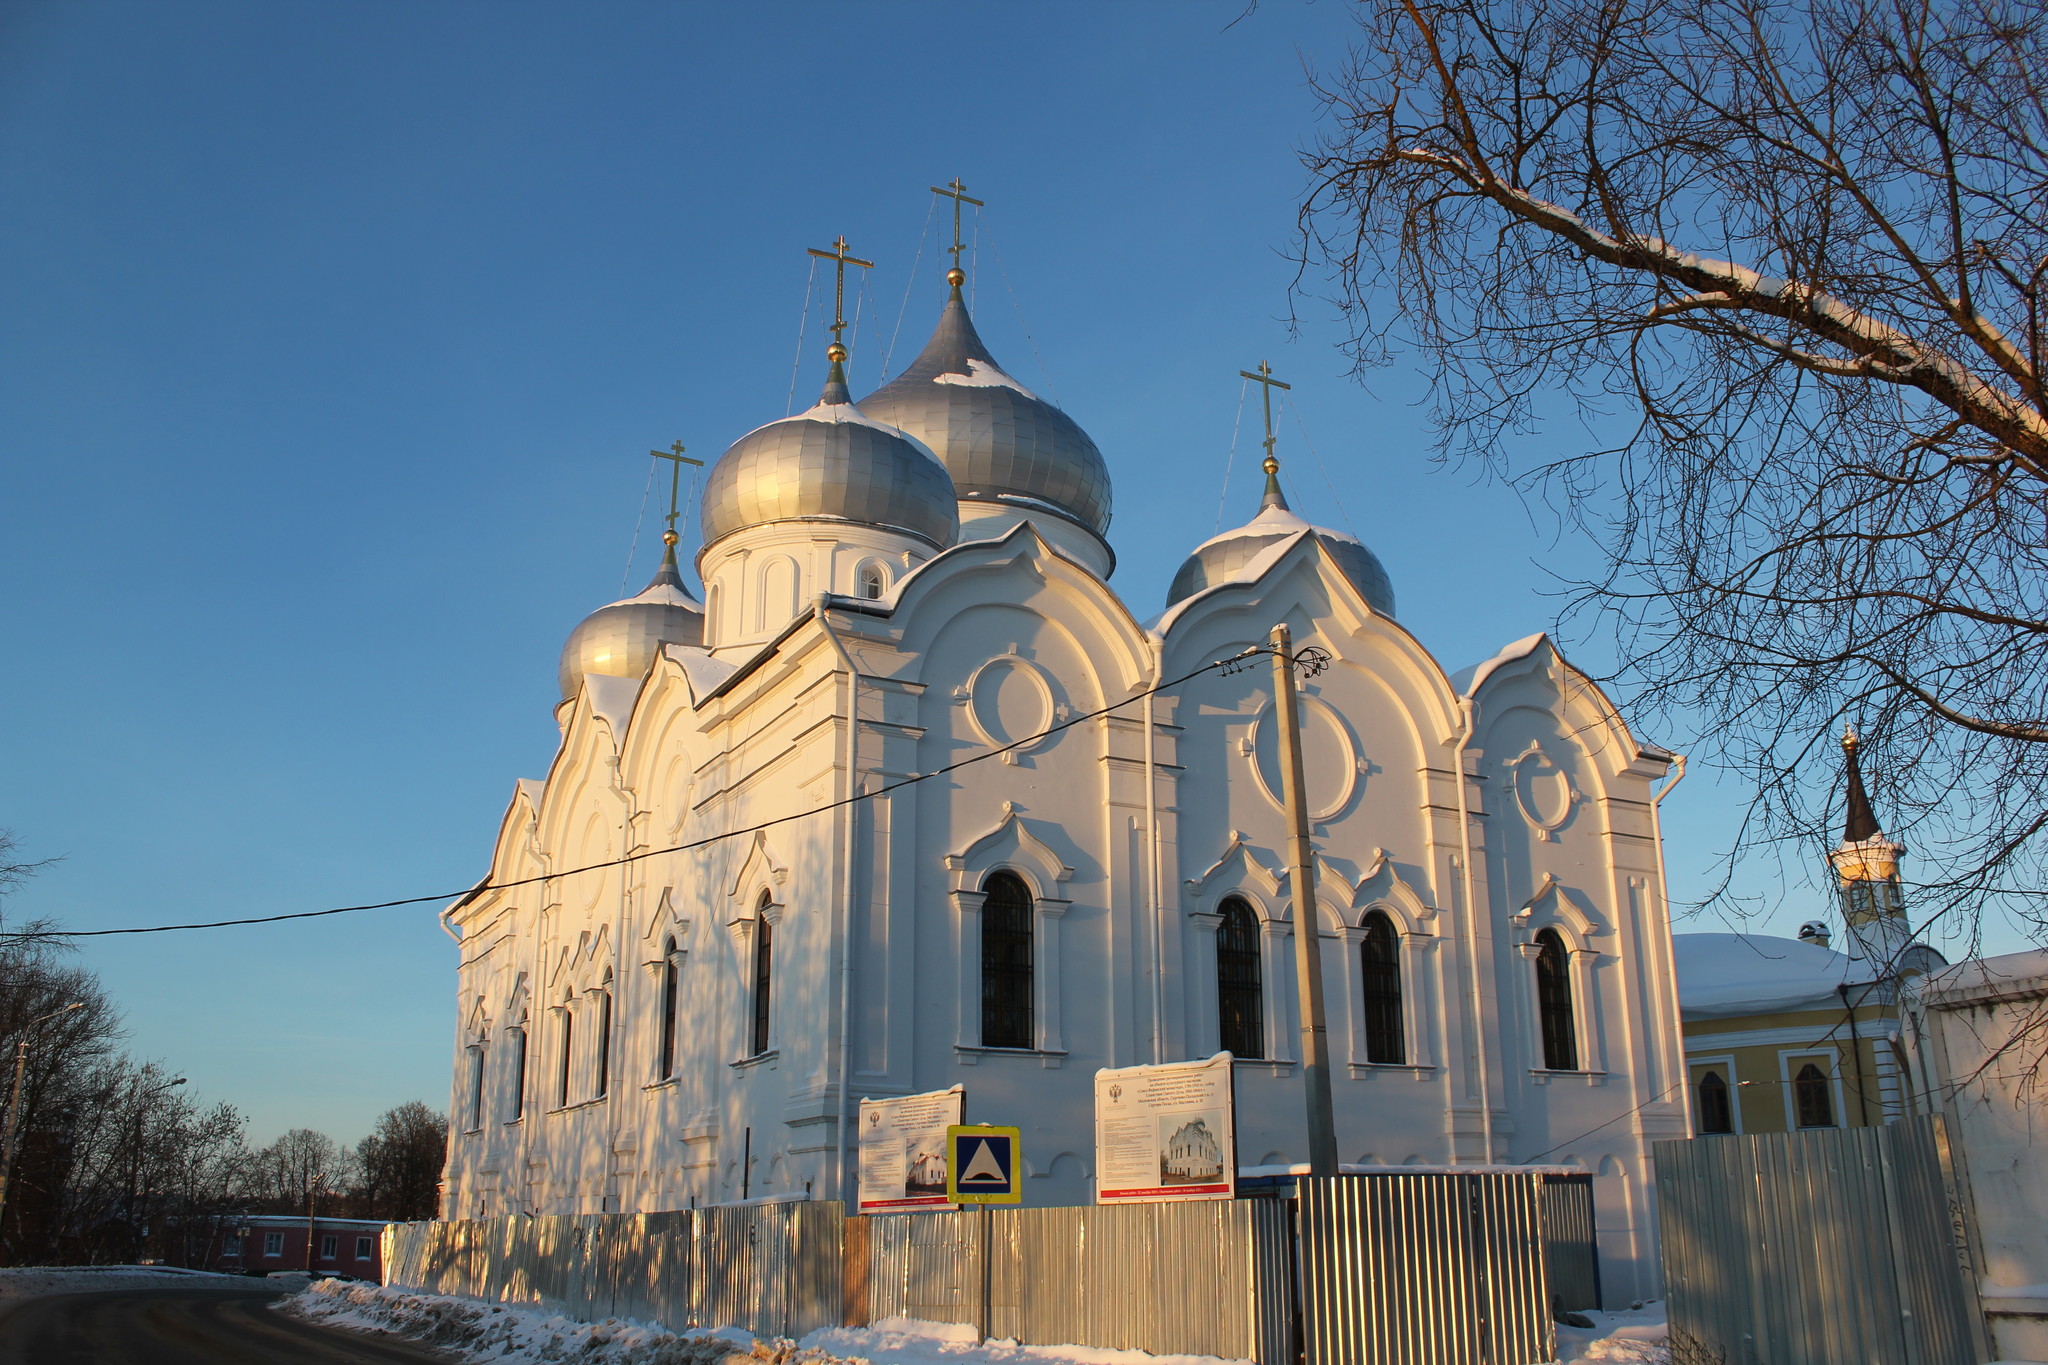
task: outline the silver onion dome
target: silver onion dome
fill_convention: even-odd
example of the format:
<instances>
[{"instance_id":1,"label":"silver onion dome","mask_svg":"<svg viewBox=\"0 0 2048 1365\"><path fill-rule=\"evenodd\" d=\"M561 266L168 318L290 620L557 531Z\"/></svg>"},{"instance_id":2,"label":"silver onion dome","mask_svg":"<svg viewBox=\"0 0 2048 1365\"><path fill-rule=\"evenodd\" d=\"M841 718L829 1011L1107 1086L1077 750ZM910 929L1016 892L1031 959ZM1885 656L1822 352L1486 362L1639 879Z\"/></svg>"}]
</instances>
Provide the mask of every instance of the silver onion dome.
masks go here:
<instances>
[{"instance_id":1,"label":"silver onion dome","mask_svg":"<svg viewBox=\"0 0 2048 1365\"><path fill-rule=\"evenodd\" d=\"M958 540L957 499L951 478L933 452L913 437L864 413L852 403L844 381L842 353L835 348L830 376L817 405L803 413L765 425L740 438L714 463L707 480L700 513L705 546L739 530L775 521L838 520L877 526L916 536L943 550Z\"/></svg>"},{"instance_id":2,"label":"silver onion dome","mask_svg":"<svg viewBox=\"0 0 2048 1365\"><path fill-rule=\"evenodd\" d=\"M1006 502L1028 507L1044 506L1101 536L1106 534L1111 518L1111 483L1103 457L1092 439L1064 412L1029 391L997 365L975 330L963 301L957 270L948 277L953 286L931 341L900 376L862 401L861 410L920 439L942 459L962 499Z\"/></svg>"},{"instance_id":3,"label":"silver onion dome","mask_svg":"<svg viewBox=\"0 0 2048 1365\"><path fill-rule=\"evenodd\" d=\"M672 540L668 541L660 567L649 584L639 595L603 606L589 615L571 632L560 658L559 682L564 701L578 694L586 675L595 674L639 679L644 676L665 644L701 645L705 620L702 607L683 584Z\"/></svg>"},{"instance_id":4,"label":"silver onion dome","mask_svg":"<svg viewBox=\"0 0 2048 1365\"><path fill-rule=\"evenodd\" d=\"M1204 542L1185 560L1172 581L1166 598L1168 607L1212 586L1241 579L1245 570L1259 555L1300 532L1310 531L1377 614L1395 617L1395 598L1389 575L1375 554L1356 538L1325 528L1315 527L1291 511L1278 484L1277 463L1267 460L1267 484L1260 511L1249 523Z\"/></svg>"}]
</instances>

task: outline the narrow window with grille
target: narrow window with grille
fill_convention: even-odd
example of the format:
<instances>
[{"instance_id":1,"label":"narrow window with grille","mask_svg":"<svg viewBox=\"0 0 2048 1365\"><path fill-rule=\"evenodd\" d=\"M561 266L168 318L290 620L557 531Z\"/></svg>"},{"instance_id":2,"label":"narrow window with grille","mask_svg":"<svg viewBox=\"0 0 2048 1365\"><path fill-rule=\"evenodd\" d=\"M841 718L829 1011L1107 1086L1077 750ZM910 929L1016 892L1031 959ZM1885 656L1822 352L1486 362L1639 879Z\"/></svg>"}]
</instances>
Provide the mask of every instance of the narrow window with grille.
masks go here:
<instances>
[{"instance_id":1,"label":"narrow window with grille","mask_svg":"<svg viewBox=\"0 0 2048 1365\"><path fill-rule=\"evenodd\" d=\"M1577 1070L1579 1065L1575 1023L1567 956L1562 940L1555 930L1544 929L1535 936L1540 950L1535 964L1545 1069L1561 1071Z\"/></svg>"},{"instance_id":2,"label":"narrow window with grille","mask_svg":"<svg viewBox=\"0 0 2048 1365\"><path fill-rule=\"evenodd\" d=\"M1818 1065L1809 1062L1801 1067L1793 1083L1798 1128L1835 1127L1830 1078Z\"/></svg>"},{"instance_id":3,"label":"narrow window with grille","mask_svg":"<svg viewBox=\"0 0 2048 1365\"><path fill-rule=\"evenodd\" d=\"M753 988L752 1054L757 1056L769 1050L772 994L773 926L767 913L772 898L764 891L757 905L755 930Z\"/></svg>"},{"instance_id":4,"label":"narrow window with grille","mask_svg":"<svg viewBox=\"0 0 2048 1365\"><path fill-rule=\"evenodd\" d=\"M1728 1134L1734 1132L1733 1113L1729 1087L1718 1072L1708 1071L1703 1074L1696 1086L1696 1110L1699 1133L1704 1134Z\"/></svg>"},{"instance_id":5,"label":"narrow window with grille","mask_svg":"<svg viewBox=\"0 0 2048 1365\"><path fill-rule=\"evenodd\" d=\"M985 1047L1028 1048L1034 1046L1033 994L1034 984L1033 902L1027 886L1014 874L998 871L985 881L981 941L982 994L981 1043Z\"/></svg>"},{"instance_id":6,"label":"narrow window with grille","mask_svg":"<svg viewBox=\"0 0 2048 1365\"><path fill-rule=\"evenodd\" d=\"M1218 1004L1221 1047L1239 1058L1263 1058L1265 1054L1262 988L1262 966L1257 919L1247 902L1233 895L1222 902L1216 940Z\"/></svg>"},{"instance_id":7,"label":"narrow window with grille","mask_svg":"<svg viewBox=\"0 0 2048 1365\"><path fill-rule=\"evenodd\" d=\"M613 1012L612 978L608 972L598 998L599 1011L595 1085L594 1096L602 1098L608 1093Z\"/></svg>"},{"instance_id":8,"label":"narrow window with grille","mask_svg":"<svg viewBox=\"0 0 2048 1365\"><path fill-rule=\"evenodd\" d=\"M572 1010L565 1005L561 1010L560 1047L557 1106L565 1106L570 1104L574 1026Z\"/></svg>"},{"instance_id":9,"label":"narrow window with grille","mask_svg":"<svg viewBox=\"0 0 2048 1365\"><path fill-rule=\"evenodd\" d=\"M674 937L665 939L663 962L658 1079L667 1079L674 1074L678 1000L678 978L677 947Z\"/></svg>"},{"instance_id":10,"label":"narrow window with grille","mask_svg":"<svg viewBox=\"0 0 2048 1365\"><path fill-rule=\"evenodd\" d=\"M1361 957L1367 1062L1379 1064L1405 1064L1406 1053L1398 934L1387 914L1375 911L1365 918Z\"/></svg>"},{"instance_id":11,"label":"narrow window with grille","mask_svg":"<svg viewBox=\"0 0 2048 1365\"><path fill-rule=\"evenodd\" d=\"M522 1119L526 1079L527 1053L527 1030L523 1026L513 1030L511 1042L512 1089L509 1119L514 1120Z\"/></svg>"}]
</instances>

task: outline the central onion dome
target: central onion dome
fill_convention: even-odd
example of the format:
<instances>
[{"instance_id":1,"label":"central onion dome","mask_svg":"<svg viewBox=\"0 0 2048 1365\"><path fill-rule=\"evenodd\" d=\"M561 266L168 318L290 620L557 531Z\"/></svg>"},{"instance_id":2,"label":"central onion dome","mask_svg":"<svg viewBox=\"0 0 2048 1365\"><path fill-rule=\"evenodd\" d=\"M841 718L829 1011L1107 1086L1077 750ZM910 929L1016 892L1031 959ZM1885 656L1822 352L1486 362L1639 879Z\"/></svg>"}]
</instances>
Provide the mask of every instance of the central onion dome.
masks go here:
<instances>
[{"instance_id":1,"label":"central onion dome","mask_svg":"<svg viewBox=\"0 0 2048 1365\"><path fill-rule=\"evenodd\" d=\"M661 564L647 588L636 596L608 604L587 616L571 633L561 655L559 678L564 701L576 696L586 675L593 674L642 679L665 644L701 645L704 628L703 608L682 583L675 551L675 531L665 532L666 546Z\"/></svg>"},{"instance_id":2,"label":"central onion dome","mask_svg":"<svg viewBox=\"0 0 2048 1365\"><path fill-rule=\"evenodd\" d=\"M1279 486L1277 461L1269 455L1264 465L1267 481L1260 512L1248 524L1219 535L1197 547L1176 573L1168 592L1168 607L1210 587L1243 579L1246 570L1263 552L1304 531L1311 532L1375 612L1391 618L1395 615L1395 600L1390 578L1376 555L1355 537L1312 525L1291 511Z\"/></svg>"},{"instance_id":3,"label":"central onion dome","mask_svg":"<svg viewBox=\"0 0 2048 1365\"><path fill-rule=\"evenodd\" d=\"M957 499L945 466L921 441L864 413L851 402L844 375L845 348L834 343L828 380L817 404L806 412L762 426L737 440L711 468L703 495L701 519L705 549L734 532L771 522L812 520L854 522L906 533L944 550L958 539Z\"/></svg>"},{"instance_id":4,"label":"central onion dome","mask_svg":"<svg viewBox=\"0 0 2048 1365\"><path fill-rule=\"evenodd\" d=\"M951 290L936 330L923 350L900 376L862 401L861 410L922 440L943 462L962 500L1008 503L1026 510L1050 510L1104 537L1111 520L1111 485L1104 459L1092 439L1063 411L1035 395L998 366L974 329L961 293L962 274L957 268L947 274Z\"/></svg>"}]
</instances>

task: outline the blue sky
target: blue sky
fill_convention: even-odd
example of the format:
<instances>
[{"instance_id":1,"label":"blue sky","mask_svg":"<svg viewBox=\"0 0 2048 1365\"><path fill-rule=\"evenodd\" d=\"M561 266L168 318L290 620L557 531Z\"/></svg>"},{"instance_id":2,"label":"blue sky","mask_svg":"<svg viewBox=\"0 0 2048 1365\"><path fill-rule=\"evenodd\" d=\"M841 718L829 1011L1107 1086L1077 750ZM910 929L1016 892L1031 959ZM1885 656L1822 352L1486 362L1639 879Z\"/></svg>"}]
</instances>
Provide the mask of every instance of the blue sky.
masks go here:
<instances>
[{"instance_id":1,"label":"blue sky","mask_svg":"<svg viewBox=\"0 0 2048 1365\"><path fill-rule=\"evenodd\" d=\"M1116 477L1118 588L1149 617L1182 554L1215 530L1244 368L1269 357L1297 400L1281 431L1296 508L1372 543L1393 574L1405 622L1453 669L1550 623L1541 564L1587 560L1502 490L1430 465L1419 376L1405 364L1353 381L1328 307L1288 295L1299 147L1316 127L1303 64L1340 60L1348 16L1339 3L1229 3L752 5L447 3L29 4L0 10L0 338L1 598L0 818L35 856L65 856L9 906L89 929L291 911L463 887L479 876L514 778L543 775L552 750L555 655L578 618L652 572L659 524L651 503L629 568L652 446L680 439L702 456L787 409L813 247L841 234L875 262L854 347L857 393L912 356L935 318L943 271L927 187L957 175L987 201L974 263L977 320L1007 368L1056 397L1099 441ZM354 1141L382 1109L415 1096L445 1105L453 952L428 907L276 926L86 942L80 953L126 1009L133 1046L250 1113L258 1141L302 1123ZM1665 808L1675 892L1697 890L1731 826L1733 794L1695 776ZM1255 503L1256 400L1247 405L1224 516L1241 522ZM821 380L822 320L813 308L795 390L804 403ZM1772 921L1781 933L1813 911L1803 890ZM1531 439L1572 448L1583 434L1561 426Z\"/></svg>"}]
</instances>

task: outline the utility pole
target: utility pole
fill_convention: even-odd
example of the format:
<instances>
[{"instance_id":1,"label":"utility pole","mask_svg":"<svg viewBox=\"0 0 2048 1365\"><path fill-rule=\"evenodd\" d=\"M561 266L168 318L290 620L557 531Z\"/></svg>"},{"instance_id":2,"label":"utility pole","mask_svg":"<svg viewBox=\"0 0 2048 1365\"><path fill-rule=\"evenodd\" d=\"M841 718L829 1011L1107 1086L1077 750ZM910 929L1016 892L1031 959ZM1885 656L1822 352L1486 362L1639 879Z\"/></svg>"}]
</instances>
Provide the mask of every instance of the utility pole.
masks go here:
<instances>
[{"instance_id":1,"label":"utility pole","mask_svg":"<svg viewBox=\"0 0 2048 1365\"><path fill-rule=\"evenodd\" d=\"M75 1002L22 1026L22 1035L19 1039L5 1127L4 1143L0 1143L0 1217L4 1217L4 1209L17 1150L20 1103L24 1080L29 1030L37 1025L71 1011L83 1008L83 1002Z\"/></svg>"},{"instance_id":2,"label":"utility pole","mask_svg":"<svg viewBox=\"0 0 2048 1365\"><path fill-rule=\"evenodd\" d=\"M315 1212L317 1196L324 1182L325 1175L315 1175L308 1189L308 1217L306 1247L306 1269L309 1274L313 1271L315 1246L314 1241L316 1225Z\"/></svg>"},{"instance_id":3,"label":"utility pole","mask_svg":"<svg viewBox=\"0 0 2048 1365\"><path fill-rule=\"evenodd\" d=\"M1289 627L1283 623L1275 625L1270 636L1285 806L1290 829L1289 859L1301 1043L1300 1059L1304 1078L1310 1173L1312 1177L1334 1177L1338 1170L1320 951L1320 936L1295 680L1296 660ZM1323 658L1317 650L1315 658L1300 659L1301 666L1319 671Z\"/></svg>"}]
</instances>

